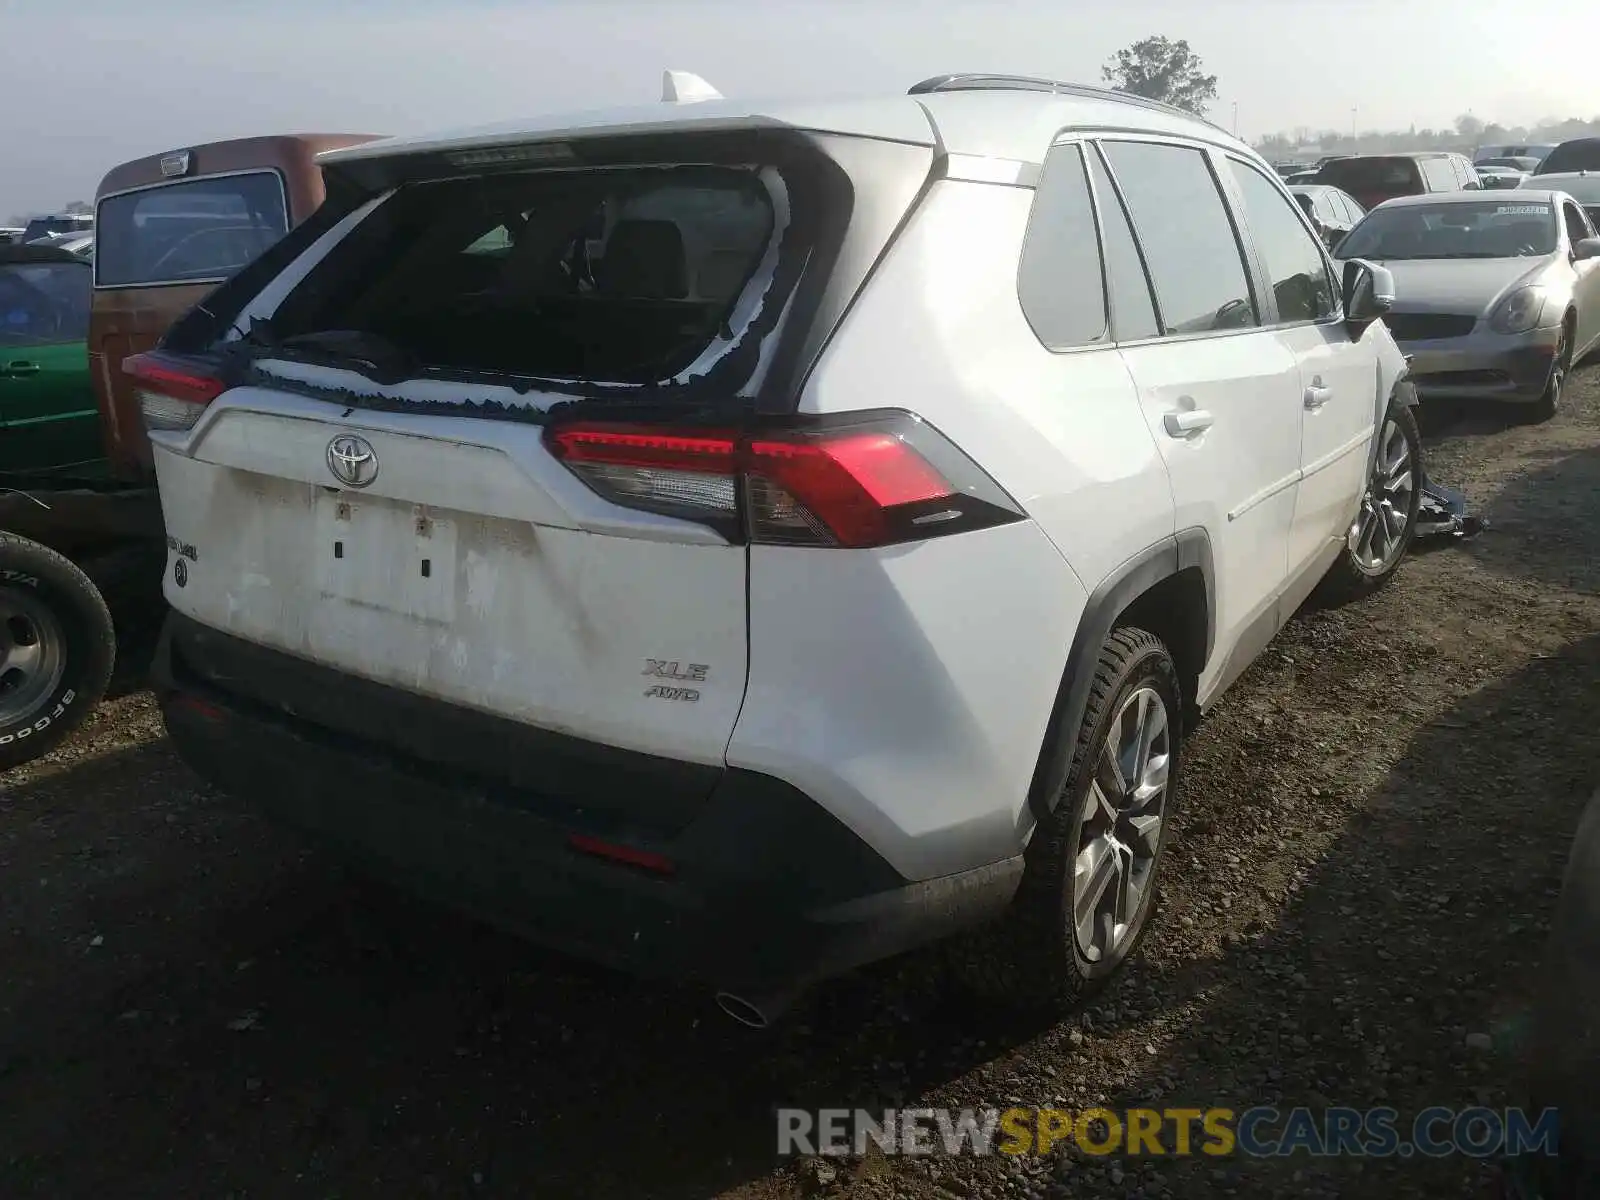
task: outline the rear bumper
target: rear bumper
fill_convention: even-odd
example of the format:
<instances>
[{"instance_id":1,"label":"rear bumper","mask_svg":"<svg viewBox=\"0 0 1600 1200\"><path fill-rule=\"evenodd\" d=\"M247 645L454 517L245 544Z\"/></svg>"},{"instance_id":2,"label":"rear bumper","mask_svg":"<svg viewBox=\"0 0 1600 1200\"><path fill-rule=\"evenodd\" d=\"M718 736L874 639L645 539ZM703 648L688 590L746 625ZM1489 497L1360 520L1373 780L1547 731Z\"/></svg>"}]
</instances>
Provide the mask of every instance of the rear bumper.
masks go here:
<instances>
[{"instance_id":1,"label":"rear bumper","mask_svg":"<svg viewBox=\"0 0 1600 1200\"><path fill-rule=\"evenodd\" d=\"M910 884L836 819L791 786L759 773L725 769L687 823L652 826L627 814L649 803L651 781L635 771L638 795L603 812L558 805L493 770L478 774L405 755L388 746L316 725L202 677L184 659L196 642L234 641L173 614L163 634L153 673L170 736L182 757L202 776L400 885L563 952L643 975L696 980L721 989L754 991L793 988L970 927L1004 911L1021 877L1021 858L950 876ZM624 864L575 849L574 835L657 855L655 869ZM320 687L340 675L255 647L252 653L274 657L280 670L317 675ZM537 764L523 761L519 776L537 776ZM670 793L682 780L671 776L661 786Z\"/></svg>"}]
</instances>

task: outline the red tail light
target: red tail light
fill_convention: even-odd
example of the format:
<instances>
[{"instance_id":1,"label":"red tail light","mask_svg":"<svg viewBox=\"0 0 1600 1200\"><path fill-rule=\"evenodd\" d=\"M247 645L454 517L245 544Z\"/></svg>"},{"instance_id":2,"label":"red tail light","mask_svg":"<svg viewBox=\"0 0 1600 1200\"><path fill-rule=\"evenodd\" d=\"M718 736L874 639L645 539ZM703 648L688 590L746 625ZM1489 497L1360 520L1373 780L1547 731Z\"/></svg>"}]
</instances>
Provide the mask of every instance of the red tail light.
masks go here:
<instances>
[{"instance_id":1,"label":"red tail light","mask_svg":"<svg viewBox=\"0 0 1600 1200\"><path fill-rule=\"evenodd\" d=\"M545 435L549 450L600 495L621 505L697 520L758 543L860 548L892 544L1005 523L1023 516L1015 502L970 459L934 429L910 414L897 411L846 424L772 427L746 434L727 430L667 429L607 422L580 422L552 426Z\"/></svg>"},{"instance_id":2,"label":"red tail light","mask_svg":"<svg viewBox=\"0 0 1600 1200\"><path fill-rule=\"evenodd\" d=\"M147 429L186 431L193 427L206 406L226 389L226 384L211 372L207 364L152 350L123 360L122 369L132 382Z\"/></svg>"}]
</instances>

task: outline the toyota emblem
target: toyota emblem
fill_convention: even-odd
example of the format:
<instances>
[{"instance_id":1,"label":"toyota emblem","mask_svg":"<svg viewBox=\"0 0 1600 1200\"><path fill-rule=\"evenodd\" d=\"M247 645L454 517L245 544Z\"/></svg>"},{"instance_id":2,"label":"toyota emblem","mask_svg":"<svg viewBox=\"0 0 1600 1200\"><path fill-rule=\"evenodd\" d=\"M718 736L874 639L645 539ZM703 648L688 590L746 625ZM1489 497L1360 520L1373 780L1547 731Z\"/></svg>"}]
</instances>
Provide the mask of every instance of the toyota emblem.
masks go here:
<instances>
[{"instance_id":1,"label":"toyota emblem","mask_svg":"<svg viewBox=\"0 0 1600 1200\"><path fill-rule=\"evenodd\" d=\"M363 488L371 484L378 474L378 461L374 450L370 443L360 436L345 434L336 437L327 445L326 462L331 474L341 483L350 488Z\"/></svg>"}]
</instances>

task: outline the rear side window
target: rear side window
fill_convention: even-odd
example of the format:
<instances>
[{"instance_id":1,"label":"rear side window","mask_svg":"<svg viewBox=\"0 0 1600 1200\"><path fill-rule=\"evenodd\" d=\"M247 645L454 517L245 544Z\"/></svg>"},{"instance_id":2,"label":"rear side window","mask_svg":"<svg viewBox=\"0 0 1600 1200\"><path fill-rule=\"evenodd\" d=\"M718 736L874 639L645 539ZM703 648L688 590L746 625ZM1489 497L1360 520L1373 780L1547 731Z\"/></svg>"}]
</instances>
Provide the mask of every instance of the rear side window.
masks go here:
<instances>
[{"instance_id":1,"label":"rear side window","mask_svg":"<svg viewBox=\"0 0 1600 1200\"><path fill-rule=\"evenodd\" d=\"M356 330L402 347L419 365L437 369L583 381L642 383L672 379L717 344L737 340L739 318L754 310L742 298L758 297L777 269L777 219L767 186L752 169L699 166L521 174L447 179L410 185L376 210L289 296L272 321L282 337Z\"/></svg>"},{"instance_id":2,"label":"rear side window","mask_svg":"<svg viewBox=\"0 0 1600 1200\"><path fill-rule=\"evenodd\" d=\"M1168 144L1110 141L1102 145L1125 200L1154 283L1165 334L1182 334L1245 328L1259 324L1233 225L1203 150Z\"/></svg>"},{"instance_id":3,"label":"rear side window","mask_svg":"<svg viewBox=\"0 0 1600 1200\"><path fill-rule=\"evenodd\" d=\"M1421 160L1420 165L1429 190L1434 191L1451 191L1460 190L1461 182L1457 177L1449 158L1436 158Z\"/></svg>"},{"instance_id":4,"label":"rear side window","mask_svg":"<svg viewBox=\"0 0 1600 1200\"><path fill-rule=\"evenodd\" d=\"M1018 294L1024 312L1038 339L1049 349L1065 349L1093 344L1107 339L1107 318L1100 248L1082 152L1078 145L1061 145L1050 150L1031 211L1018 276Z\"/></svg>"},{"instance_id":5,"label":"rear side window","mask_svg":"<svg viewBox=\"0 0 1600 1200\"><path fill-rule=\"evenodd\" d=\"M277 172L263 171L180 181L104 198L98 206L95 284L104 288L224 280L279 240L289 228L283 183Z\"/></svg>"},{"instance_id":6,"label":"rear side window","mask_svg":"<svg viewBox=\"0 0 1600 1200\"><path fill-rule=\"evenodd\" d=\"M1349 193L1376 193L1397 196L1418 191L1422 178L1416 161L1408 158L1373 157L1339 160L1323 168L1323 181L1338 187Z\"/></svg>"},{"instance_id":7,"label":"rear side window","mask_svg":"<svg viewBox=\"0 0 1600 1200\"><path fill-rule=\"evenodd\" d=\"M1246 164L1230 159L1230 167L1239 187L1252 237L1268 271L1280 322L1299 322L1324 319L1334 312L1333 284L1320 247L1284 197L1263 175Z\"/></svg>"},{"instance_id":8,"label":"rear side window","mask_svg":"<svg viewBox=\"0 0 1600 1200\"><path fill-rule=\"evenodd\" d=\"M1134 341L1158 336L1161 332L1148 277L1127 215L1099 154L1090 154L1090 169L1099 210L1103 240L1103 250L1111 299L1113 335L1117 341Z\"/></svg>"},{"instance_id":9,"label":"rear side window","mask_svg":"<svg viewBox=\"0 0 1600 1200\"><path fill-rule=\"evenodd\" d=\"M8 349L82 341L87 337L91 273L88 263L27 263L0 266L0 354Z\"/></svg>"}]
</instances>

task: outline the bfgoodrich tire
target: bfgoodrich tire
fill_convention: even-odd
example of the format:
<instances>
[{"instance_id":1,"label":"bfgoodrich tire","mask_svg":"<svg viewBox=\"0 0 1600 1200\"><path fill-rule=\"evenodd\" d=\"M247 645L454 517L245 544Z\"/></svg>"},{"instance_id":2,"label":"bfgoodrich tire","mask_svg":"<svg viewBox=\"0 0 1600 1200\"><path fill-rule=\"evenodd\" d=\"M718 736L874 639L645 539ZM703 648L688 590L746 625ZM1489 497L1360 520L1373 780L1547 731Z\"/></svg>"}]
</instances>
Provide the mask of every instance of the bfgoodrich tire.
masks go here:
<instances>
[{"instance_id":1,"label":"bfgoodrich tire","mask_svg":"<svg viewBox=\"0 0 1600 1200\"><path fill-rule=\"evenodd\" d=\"M1037 827L1028 849L1024 877L1009 914L983 936L953 947L961 980L988 999L1027 1007L1072 1003L1107 981L1138 947L1154 909L1159 872L1175 808L1182 712L1179 678L1167 648L1155 635L1139 628L1121 627L1111 633L1101 651L1069 771L1052 813Z\"/></svg>"},{"instance_id":2,"label":"bfgoodrich tire","mask_svg":"<svg viewBox=\"0 0 1600 1200\"><path fill-rule=\"evenodd\" d=\"M1324 599L1335 604L1369 595L1386 585L1397 571L1414 538L1421 500L1423 475L1421 437L1414 414L1408 405L1392 401L1378 430L1378 450L1360 507L1340 553L1319 587Z\"/></svg>"},{"instance_id":3,"label":"bfgoodrich tire","mask_svg":"<svg viewBox=\"0 0 1600 1200\"><path fill-rule=\"evenodd\" d=\"M57 745L84 720L105 692L115 657L115 639L111 617L100 594L84 573L62 556L42 545L10 534L0 533L0 771L31 761Z\"/></svg>"}]
</instances>

